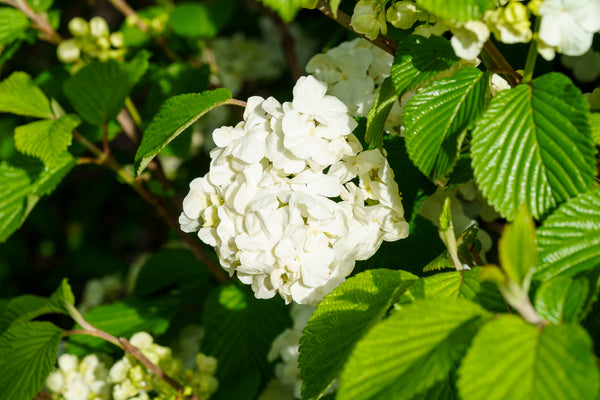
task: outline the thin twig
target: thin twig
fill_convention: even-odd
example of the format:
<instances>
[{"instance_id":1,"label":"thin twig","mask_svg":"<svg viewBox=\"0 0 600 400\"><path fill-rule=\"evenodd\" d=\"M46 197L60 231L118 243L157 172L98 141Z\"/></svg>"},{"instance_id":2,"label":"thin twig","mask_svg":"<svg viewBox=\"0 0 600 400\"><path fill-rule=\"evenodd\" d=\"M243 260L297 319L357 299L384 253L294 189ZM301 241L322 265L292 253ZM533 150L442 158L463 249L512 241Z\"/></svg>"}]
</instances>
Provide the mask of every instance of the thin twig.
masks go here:
<instances>
[{"instance_id":1,"label":"thin twig","mask_svg":"<svg viewBox=\"0 0 600 400\"><path fill-rule=\"evenodd\" d=\"M76 131L74 129L72 137L81 144L98 158L99 163L115 171L124 181L138 192L142 198L152 206L157 211L159 215L169 226L175 230L180 237L188 246L194 255L199 261L204 263L219 282L227 282L229 278L222 269L203 248L199 241L194 238L180 229L177 216L170 207L166 206L162 201L146 189L141 179L135 178L116 161L112 155L106 155L96 146Z\"/></svg>"},{"instance_id":2,"label":"thin twig","mask_svg":"<svg viewBox=\"0 0 600 400\"><path fill-rule=\"evenodd\" d=\"M247 102L240 100L232 98L225 102L224 104L231 105L239 106L244 108L247 106Z\"/></svg>"},{"instance_id":3,"label":"thin twig","mask_svg":"<svg viewBox=\"0 0 600 400\"><path fill-rule=\"evenodd\" d=\"M39 30L42 34L40 38L51 43L56 44L60 43L62 39L58 33L54 30L45 16L38 14L34 11L26 0L0 0L0 3L2 3L17 9L24 13L33 23L33 28Z\"/></svg>"},{"instance_id":4,"label":"thin twig","mask_svg":"<svg viewBox=\"0 0 600 400\"><path fill-rule=\"evenodd\" d=\"M492 65L489 66L488 70L508 71L506 72L502 72L510 86L512 87L516 86L519 82L518 75L504 57L498 50L491 40L488 39L484 44L483 49L484 52L488 58Z\"/></svg>"},{"instance_id":5,"label":"thin twig","mask_svg":"<svg viewBox=\"0 0 600 400\"><path fill-rule=\"evenodd\" d=\"M316 9L337 22L346 28L369 41L382 49L392 55L394 55L398 45L390 38L382 35L379 35L376 39L372 40L368 39L362 34L355 31L350 24L351 18L349 15L340 10L337 11L337 19L334 15L327 0L319 0Z\"/></svg>"},{"instance_id":6,"label":"thin twig","mask_svg":"<svg viewBox=\"0 0 600 400\"><path fill-rule=\"evenodd\" d=\"M179 392L183 394L184 388L181 384L166 373L155 364L150 361L138 348L133 346L126 338L122 337L118 339L123 349L137 359L141 363L149 370L157 376L166 382L175 389ZM191 395L185 398L192 400L199 400L195 395Z\"/></svg>"},{"instance_id":7,"label":"thin twig","mask_svg":"<svg viewBox=\"0 0 600 400\"><path fill-rule=\"evenodd\" d=\"M65 337L75 335L85 335L100 338L110 342L123 349L125 348L121 344L117 338L103 331L97 329L93 330L83 329L74 329L72 330L67 330L63 332L62 336Z\"/></svg>"}]
</instances>

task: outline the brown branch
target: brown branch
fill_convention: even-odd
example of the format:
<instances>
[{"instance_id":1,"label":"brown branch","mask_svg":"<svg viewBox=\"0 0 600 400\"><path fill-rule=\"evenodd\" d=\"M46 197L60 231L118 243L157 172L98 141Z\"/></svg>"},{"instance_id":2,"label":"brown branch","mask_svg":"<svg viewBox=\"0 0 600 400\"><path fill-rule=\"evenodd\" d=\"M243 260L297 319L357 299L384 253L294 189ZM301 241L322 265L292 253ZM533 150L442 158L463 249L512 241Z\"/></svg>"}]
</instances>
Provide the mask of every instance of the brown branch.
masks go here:
<instances>
[{"instance_id":1,"label":"brown branch","mask_svg":"<svg viewBox=\"0 0 600 400\"><path fill-rule=\"evenodd\" d=\"M512 67L506 60L502 54L498 50L491 40L488 39L484 44L483 51L489 60L491 64L488 69L492 71L498 71L504 75L507 81L511 87L515 87L520 81L521 77Z\"/></svg>"},{"instance_id":2,"label":"brown branch","mask_svg":"<svg viewBox=\"0 0 600 400\"><path fill-rule=\"evenodd\" d=\"M150 371L163 380L178 391L178 392L183 394L184 388L181 384L166 373L159 367L155 364L150 361L139 349L131 344L126 338L122 337L118 339L123 349L134 357ZM194 400L199 400L196 395L185 396L187 399Z\"/></svg>"},{"instance_id":3,"label":"brown branch","mask_svg":"<svg viewBox=\"0 0 600 400\"><path fill-rule=\"evenodd\" d=\"M393 56L397 48L397 45L391 38L381 35L372 41L362 34L355 31L350 24L351 18L349 15L340 10L337 11L337 19L334 15L327 0L319 0L319 1L316 7L319 11L348 29L379 47Z\"/></svg>"},{"instance_id":4,"label":"brown branch","mask_svg":"<svg viewBox=\"0 0 600 400\"><path fill-rule=\"evenodd\" d=\"M33 23L31 26L41 32L40 38L51 43L56 44L60 43L62 39L58 33L54 30L45 16L38 14L34 11L26 0L0 0L0 3L2 3L17 9L24 13Z\"/></svg>"},{"instance_id":5,"label":"brown branch","mask_svg":"<svg viewBox=\"0 0 600 400\"><path fill-rule=\"evenodd\" d=\"M63 332L62 337L65 337L75 335L85 335L100 338L105 340L123 349L124 348L116 337L113 336L106 332L100 330L92 326L93 329L79 329L67 330Z\"/></svg>"},{"instance_id":6,"label":"brown branch","mask_svg":"<svg viewBox=\"0 0 600 400\"><path fill-rule=\"evenodd\" d=\"M128 112L126 108L123 108L119 113L116 118L117 121L125 134L135 146L139 145L140 141L136 126L131 116Z\"/></svg>"}]
</instances>

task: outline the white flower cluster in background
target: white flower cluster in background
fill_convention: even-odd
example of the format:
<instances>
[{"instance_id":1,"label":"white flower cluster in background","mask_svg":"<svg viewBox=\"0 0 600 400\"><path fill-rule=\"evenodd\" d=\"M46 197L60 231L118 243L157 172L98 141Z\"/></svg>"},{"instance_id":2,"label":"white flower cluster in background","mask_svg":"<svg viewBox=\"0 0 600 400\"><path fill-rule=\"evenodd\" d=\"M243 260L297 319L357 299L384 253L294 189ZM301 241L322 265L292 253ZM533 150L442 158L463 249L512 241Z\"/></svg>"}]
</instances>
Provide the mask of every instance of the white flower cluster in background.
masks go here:
<instances>
[{"instance_id":1,"label":"white flower cluster in background","mask_svg":"<svg viewBox=\"0 0 600 400\"><path fill-rule=\"evenodd\" d=\"M376 252L383 240L392 241L408 236L408 228L394 175L386 159L378 149L365 151L352 133L357 124L350 115L347 107L339 99L326 94L327 86L313 77L300 77L293 90L293 101L282 104L273 98L250 97L244 113L244 119L234 127L221 127L212 133L217 147L211 151L210 171L203 177L194 179L190 184L190 191L184 200L180 223L183 231L197 232L201 240L215 248L222 266L230 274L236 273L241 282L251 285L257 298L271 298L278 292L287 303L315 304L342 282L352 271L356 261L368 258Z\"/></svg>"},{"instance_id":2,"label":"white flower cluster in background","mask_svg":"<svg viewBox=\"0 0 600 400\"><path fill-rule=\"evenodd\" d=\"M375 100L380 86L384 79L389 76L393 60L393 56L363 39L358 38L348 42L344 42L324 53L317 54L310 59L306 66L306 71L319 80L328 84L327 94L337 97L348 107L353 116L366 117ZM385 128L388 133L400 133L402 122L402 108L398 100L396 100L386 121Z\"/></svg>"},{"instance_id":3,"label":"white flower cluster in background","mask_svg":"<svg viewBox=\"0 0 600 400\"><path fill-rule=\"evenodd\" d=\"M290 311L293 323L292 328L288 328L276 337L272 344L267 357L270 363L279 359L281 360L275 366L275 374L276 382L270 383L260 395L258 400L280 400L283 398L300 399L302 382L298 363L299 351L299 344L303 329L307 324L315 309L315 307L304 305L292 304Z\"/></svg>"},{"instance_id":4,"label":"white flower cluster in background","mask_svg":"<svg viewBox=\"0 0 600 400\"><path fill-rule=\"evenodd\" d=\"M152 399L165 400L174 398L177 394L176 390L160 378L148 371L132 356L127 354L115 363L103 362L95 355L88 355L80 361L76 355L64 354L58 358L58 368L51 373L46 380L46 387L53 400L90 400L94 399L111 400L149 400L152 392ZM181 360L172 357L171 349L154 343L152 336L145 332L138 332L131 337L130 343L138 348L150 361L158 366L167 374L183 384L184 388L201 400L207 400L218 388L218 382L214 375L217 368L217 359L200 353L196 353L196 369L185 369Z\"/></svg>"}]
</instances>

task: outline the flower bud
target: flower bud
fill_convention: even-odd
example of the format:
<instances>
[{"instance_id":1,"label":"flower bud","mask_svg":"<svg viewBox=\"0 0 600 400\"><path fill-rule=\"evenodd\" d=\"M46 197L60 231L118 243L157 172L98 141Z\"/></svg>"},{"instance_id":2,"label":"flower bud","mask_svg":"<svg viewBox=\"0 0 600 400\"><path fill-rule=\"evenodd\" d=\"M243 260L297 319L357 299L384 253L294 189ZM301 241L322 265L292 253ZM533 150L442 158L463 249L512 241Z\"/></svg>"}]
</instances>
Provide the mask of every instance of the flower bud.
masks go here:
<instances>
[{"instance_id":1,"label":"flower bud","mask_svg":"<svg viewBox=\"0 0 600 400\"><path fill-rule=\"evenodd\" d=\"M84 20L85 19L79 17L75 17L69 21L68 28L72 35L75 36L79 36L79 37L87 35L89 28L88 22Z\"/></svg>"},{"instance_id":2,"label":"flower bud","mask_svg":"<svg viewBox=\"0 0 600 400\"><path fill-rule=\"evenodd\" d=\"M58 362L59 367L63 372L67 374L76 370L78 366L79 362L78 357L74 355L70 354L64 354L59 357Z\"/></svg>"},{"instance_id":3,"label":"flower bud","mask_svg":"<svg viewBox=\"0 0 600 400\"><path fill-rule=\"evenodd\" d=\"M391 6L387 11L386 15L387 21L391 23L395 27L402 29L410 29L417 20L418 18L418 14L417 9L415 4L409 1L398 1Z\"/></svg>"},{"instance_id":4,"label":"flower bud","mask_svg":"<svg viewBox=\"0 0 600 400\"><path fill-rule=\"evenodd\" d=\"M89 21L90 29L90 34L94 37L98 38L109 35L109 28L107 22L101 17L94 17Z\"/></svg>"},{"instance_id":5,"label":"flower bud","mask_svg":"<svg viewBox=\"0 0 600 400\"><path fill-rule=\"evenodd\" d=\"M71 63L77 61L80 57L81 52L75 41L71 39L62 42L58 45L57 50L57 56L60 61L64 63Z\"/></svg>"},{"instance_id":6,"label":"flower bud","mask_svg":"<svg viewBox=\"0 0 600 400\"><path fill-rule=\"evenodd\" d=\"M110 35L109 39L112 46L116 48L119 48L124 46L124 38L122 33L120 32L115 32Z\"/></svg>"},{"instance_id":7,"label":"flower bud","mask_svg":"<svg viewBox=\"0 0 600 400\"><path fill-rule=\"evenodd\" d=\"M208 374L215 374L217 368L218 362L216 358L211 356L208 356L202 353L198 353L196 357L196 361L198 366L199 371Z\"/></svg>"}]
</instances>

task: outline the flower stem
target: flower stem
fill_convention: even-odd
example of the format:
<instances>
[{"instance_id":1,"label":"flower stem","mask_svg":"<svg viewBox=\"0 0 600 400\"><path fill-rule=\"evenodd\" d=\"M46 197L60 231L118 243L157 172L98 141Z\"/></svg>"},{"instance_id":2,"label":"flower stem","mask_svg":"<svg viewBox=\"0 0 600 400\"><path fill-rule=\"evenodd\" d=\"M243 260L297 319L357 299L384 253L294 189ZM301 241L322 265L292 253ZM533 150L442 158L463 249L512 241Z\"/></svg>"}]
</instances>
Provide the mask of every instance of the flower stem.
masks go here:
<instances>
[{"instance_id":1,"label":"flower stem","mask_svg":"<svg viewBox=\"0 0 600 400\"><path fill-rule=\"evenodd\" d=\"M533 76L534 71L537 58L537 41L534 39L532 39L529 48L525 65L524 70L523 82L526 83L530 82ZM536 18L534 26L534 37L538 30L539 30L540 20L539 18Z\"/></svg>"},{"instance_id":2,"label":"flower stem","mask_svg":"<svg viewBox=\"0 0 600 400\"><path fill-rule=\"evenodd\" d=\"M488 69L493 72L502 73L511 87L516 86L519 82L520 78L519 74L515 71L496 47L491 40L487 40L484 44L483 51L489 63Z\"/></svg>"}]
</instances>

